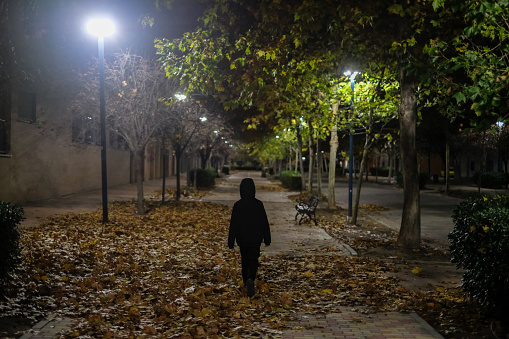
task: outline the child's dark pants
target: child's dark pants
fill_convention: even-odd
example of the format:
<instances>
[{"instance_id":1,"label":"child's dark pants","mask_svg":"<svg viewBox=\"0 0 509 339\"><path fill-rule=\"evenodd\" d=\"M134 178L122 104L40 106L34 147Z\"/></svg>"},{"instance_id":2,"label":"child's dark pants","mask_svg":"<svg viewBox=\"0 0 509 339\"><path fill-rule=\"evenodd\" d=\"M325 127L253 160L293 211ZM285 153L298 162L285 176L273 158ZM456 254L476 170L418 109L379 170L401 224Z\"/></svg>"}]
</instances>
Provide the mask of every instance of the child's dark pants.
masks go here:
<instances>
[{"instance_id":1,"label":"child's dark pants","mask_svg":"<svg viewBox=\"0 0 509 339\"><path fill-rule=\"evenodd\" d=\"M260 246L241 246L240 249L241 254L242 274L243 280L245 284L248 279L251 279L254 283L258 267L259 266L258 259L260 255Z\"/></svg>"}]
</instances>

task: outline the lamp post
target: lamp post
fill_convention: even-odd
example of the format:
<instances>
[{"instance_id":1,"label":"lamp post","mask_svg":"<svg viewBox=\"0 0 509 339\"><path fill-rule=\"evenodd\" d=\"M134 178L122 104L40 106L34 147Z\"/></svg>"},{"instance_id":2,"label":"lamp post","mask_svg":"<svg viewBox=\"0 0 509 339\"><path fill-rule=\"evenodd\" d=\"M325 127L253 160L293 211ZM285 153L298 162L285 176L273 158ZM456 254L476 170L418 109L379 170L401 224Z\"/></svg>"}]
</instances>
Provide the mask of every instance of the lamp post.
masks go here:
<instances>
[{"instance_id":1,"label":"lamp post","mask_svg":"<svg viewBox=\"0 0 509 339\"><path fill-rule=\"evenodd\" d=\"M105 98L104 89L105 85L104 64L104 37L109 36L114 33L115 28L113 23L107 19L95 19L88 22L87 29L90 33L98 38L98 48L99 70L99 78L100 86L99 90L100 94L100 113L101 135L101 161L102 183L102 195L103 217L103 223L108 223L108 209L107 186L107 179L106 144L107 146L106 137L106 128L105 105Z\"/></svg>"},{"instance_id":2,"label":"lamp post","mask_svg":"<svg viewBox=\"0 0 509 339\"><path fill-rule=\"evenodd\" d=\"M348 210L347 221L351 220L352 216L352 204L353 198L352 200L353 184L353 140L352 125L352 121L354 114L354 94L355 78L358 72L352 72L348 71L344 73L346 76L350 76L350 80L352 93L351 100L351 114L349 134L349 182L348 205Z\"/></svg>"}]
</instances>

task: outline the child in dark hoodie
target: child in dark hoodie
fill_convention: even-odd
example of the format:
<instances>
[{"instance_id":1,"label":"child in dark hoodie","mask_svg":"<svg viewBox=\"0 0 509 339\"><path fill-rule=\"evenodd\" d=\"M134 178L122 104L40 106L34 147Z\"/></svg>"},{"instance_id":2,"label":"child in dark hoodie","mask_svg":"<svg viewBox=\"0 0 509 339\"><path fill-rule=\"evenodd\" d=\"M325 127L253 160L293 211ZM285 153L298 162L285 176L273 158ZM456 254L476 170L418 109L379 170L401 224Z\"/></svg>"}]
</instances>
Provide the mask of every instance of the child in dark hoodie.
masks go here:
<instances>
[{"instance_id":1,"label":"child in dark hoodie","mask_svg":"<svg viewBox=\"0 0 509 339\"><path fill-rule=\"evenodd\" d=\"M258 259L260 255L260 247L263 241L267 247L271 242L271 237L268 219L262 202L255 198L255 186L254 181L250 178L244 178L240 185L240 193L241 199L234 204L232 212L229 231L228 244L230 249L234 249L235 239L239 246L241 254L242 274L244 285L247 286L247 292L249 297L254 296L254 283L258 267Z\"/></svg>"}]
</instances>

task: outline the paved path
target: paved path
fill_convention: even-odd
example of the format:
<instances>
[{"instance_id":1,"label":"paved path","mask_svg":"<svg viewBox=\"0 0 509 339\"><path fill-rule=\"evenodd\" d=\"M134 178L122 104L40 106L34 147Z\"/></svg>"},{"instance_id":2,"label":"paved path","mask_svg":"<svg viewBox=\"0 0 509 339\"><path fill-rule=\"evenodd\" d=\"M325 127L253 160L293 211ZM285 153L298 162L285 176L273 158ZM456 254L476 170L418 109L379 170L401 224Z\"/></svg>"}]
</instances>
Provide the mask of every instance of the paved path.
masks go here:
<instances>
[{"instance_id":1,"label":"paved path","mask_svg":"<svg viewBox=\"0 0 509 339\"><path fill-rule=\"evenodd\" d=\"M296 210L295 212L294 204L287 196L297 193L291 192L271 191L270 187L277 184L261 177L260 172L247 172L241 172L231 175L201 200L205 201L225 204L232 207L235 201L240 200L240 194L239 189L241 180L247 176L253 179L257 188L256 197L261 200L264 204L271 227L272 244L268 247L262 246L261 252L270 255L284 254L291 255L306 255L310 250L315 255L335 254L340 255L350 256L355 253L348 245L338 242L326 233L322 228L316 227L310 227L310 223L305 223L299 226L295 219ZM335 251L326 250L334 246Z\"/></svg>"},{"instance_id":2,"label":"paved path","mask_svg":"<svg viewBox=\"0 0 509 339\"><path fill-rule=\"evenodd\" d=\"M265 178L261 178L260 172L240 172L231 175L206 196L201 200L220 203L232 206L234 202L240 198L239 189L240 181L247 176L253 179L257 188L256 197L264 202L271 226L272 244L268 247L262 247L262 251L267 255L287 254L296 255L326 255L328 247L333 246L337 249L332 254L350 256L355 253L351 248L332 239L323 229L306 224L300 225L295 221L294 204L287 197L295 192L268 191L260 189L275 184ZM408 314L396 312L388 312L366 315L344 306L341 313L328 314L324 316L297 313L279 338L286 339L344 338L443 338L437 332L415 313Z\"/></svg>"},{"instance_id":3,"label":"paved path","mask_svg":"<svg viewBox=\"0 0 509 339\"><path fill-rule=\"evenodd\" d=\"M268 256L283 253L293 255L325 255L326 251L321 251L333 245L336 249L333 254L349 256L355 253L347 246L334 240L320 228L309 224L299 225L294 219L294 204L287 198L290 193L263 189L275 184L262 177L260 172L239 172L230 176L214 189L211 194L203 198L204 201L218 202L230 206L240 198L238 190L241 179L245 177L252 177L257 187L257 197L264 202L271 225L273 244L268 247L262 247L262 251ZM415 313L408 314L393 312L366 315L345 307L338 313L323 315L295 314L293 319L279 337L284 339L313 338L441 338L441 336ZM25 206L28 218L22 226L31 227L39 218L54 214L69 212L83 212L100 208L101 191L97 191L84 194ZM23 339L56 338L60 336L61 331L69 328L72 318L55 318L51 316L40 322L21 338ZM136 186L128 185L110 190L110 200L117 200L113 197L118 197L122 200L135 198L136 194ZM160 179L145 183L145 192L147 196L160 187ZM170 179L169 186L173 183Z\"/></svg>"}]
</instances>

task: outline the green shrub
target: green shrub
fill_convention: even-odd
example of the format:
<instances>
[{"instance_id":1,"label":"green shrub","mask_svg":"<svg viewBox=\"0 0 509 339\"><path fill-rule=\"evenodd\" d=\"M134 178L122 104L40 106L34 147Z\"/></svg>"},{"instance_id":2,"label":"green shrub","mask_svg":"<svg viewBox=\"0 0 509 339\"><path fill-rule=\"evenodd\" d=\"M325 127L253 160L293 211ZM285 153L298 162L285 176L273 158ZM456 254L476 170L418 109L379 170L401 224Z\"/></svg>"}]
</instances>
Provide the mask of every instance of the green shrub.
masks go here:
<instances>
[{"instance_id":1,"label":"green shrub","mask_svg":"<svg viewBox=\"0 0 509 339\"><path fill-rule=\"evenodd\" d=\"M280 177L283 187L293 190L301 190L302 182L301 175L299 172L293 171L282 171Z\"/></svg>"},{"instance_id":2,"label":"green shrub","mask_svg":"<svg viewBox=\"0 0 509 339\"><path fill-rule=\"evenodd\" d=\"M481 176L481 184L483 188L491 188L496 189L504 187L506 182L505 180L505 176L504 172L483 172ZM472 178L474 183L478 186L480 174L482 172L478 171L476 172L475 172Z\"/></svg>"},{"instance_id":3,"label":"green shrub","mask_svg":"<svg viewBox=\"0 0 509 339\"><path fill-rule=\"evenodd\" d=\"M494 197L484 197L470 198L460 203L453 212L454 229L448 236L451 242L450 249L453 257L452 261L457 267L465 270L462 281L462 289L473 299L486 309L500 315L507 314L509 310L509 258L507 254L509 250L509 196L496 196Z\"/></svg>"},{"instance_id":4,"label":"green shrub","mask_svg":"<svg viewBox=\"0 0 509 339\"><path fill-rule=\"evenodd\" d=\"M419 172L419 187L420 189L424 189L429 180L429 173L425 172L421 172L420 174ZM402 172L398 172L397 175L397 183L399 186L403 186L403 174Z\"/></svg>"},{"instance_id":5,"label":"green shrub","mask_svg":"<svg viewBox=\"0 0 509 339\"><path fill-rule=\"evenodd\" d=\"M371 167L370 170L370 174L373 176L377 175L377 169L378 171L378 176L384 177L388 177L390 169L388 168L390 167Z\"/></svg>"},{"instance_id":6,"label":"green shrub","mask_svg":"<svg viewBox=\"0 0 509 339\"><path fill-rule=\"evenodd\" d=\"M24 212L21 207L5 202L0 202L0 294L4 293L5 286L10 276L10 274L20 262L21 254L19 244L19 238L18 225L24 218Z\"/></svg>"},{"instance_id":7,"label":"green shrub","mask_svg":"<svg viewBox=\"0 0 509 339\"><path fill-rule=\"evenodd\" d=\"M216 170L212 168L209 168L205 169L194 169L190 170L189 175L189 177L190 185L194 185L195 172L196 170L196 187L203 188L208 188L214 186L215 182L215 179L217 176Z\"/></svg>"},{"instance_id":8,"label":"green shrub","mask_svg":"<svg viewBox=\"0 0 509 339\"><path fill-rule=\"evenodd\" d=\"M218 174L216 169L215 168L209 167L210 168L206 168L205 171L207 171L209 176L210 176L214 179L218 177Z\"/></svg>"},{"instance_id":9,"label":"green shrub","mask_svg":"<svg viewBox=\"0 0 509 339\"><path fill-rule=\"evenodd\" d=\"M228 165L224 165L222 168L222 173L226 175L229 175L230 173L230 166Z\"/></svg>"}]
</instances>

